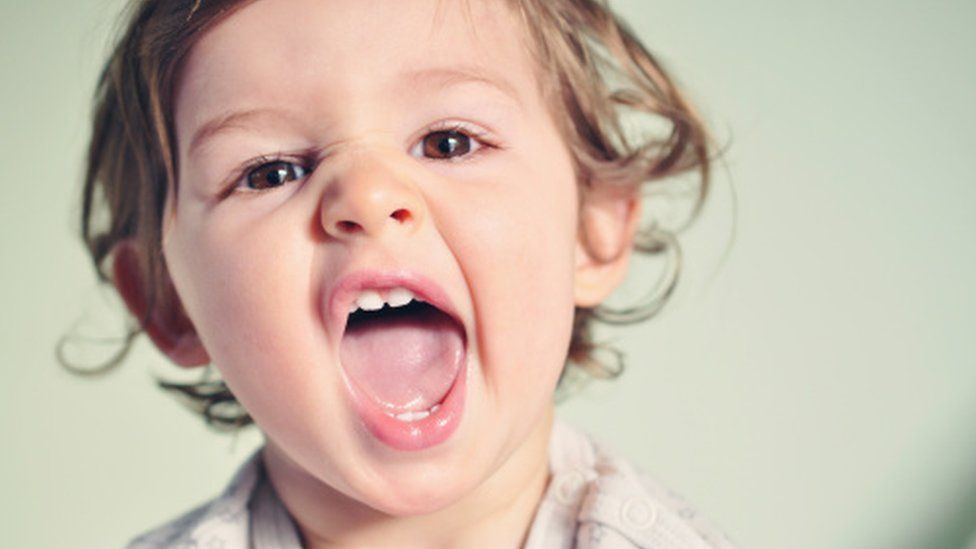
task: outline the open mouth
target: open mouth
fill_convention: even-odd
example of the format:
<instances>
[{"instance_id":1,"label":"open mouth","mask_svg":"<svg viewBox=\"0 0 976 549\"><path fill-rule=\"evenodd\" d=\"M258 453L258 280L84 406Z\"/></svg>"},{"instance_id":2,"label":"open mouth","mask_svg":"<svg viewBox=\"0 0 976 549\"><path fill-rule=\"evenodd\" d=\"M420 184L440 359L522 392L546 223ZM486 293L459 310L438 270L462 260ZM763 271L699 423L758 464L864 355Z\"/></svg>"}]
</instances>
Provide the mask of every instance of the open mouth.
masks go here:
<instances>
[{"instance_id":1,"label":"open mouth","mask_svg":"<svg viewBox=\"0 0 976 549\"><path fill-rule=\"evenodd\" d=\"M345 301L349 303L348 316L339 349L340 361L354 393L357 410L369 430L381 440L399 449L419 449L433 445L448 437L458 422L463 405L464 367L466 360L466 343L464 328L455 317L402 285L384 288L367 288L352 291Z\"/></svg>"}]
</instances>

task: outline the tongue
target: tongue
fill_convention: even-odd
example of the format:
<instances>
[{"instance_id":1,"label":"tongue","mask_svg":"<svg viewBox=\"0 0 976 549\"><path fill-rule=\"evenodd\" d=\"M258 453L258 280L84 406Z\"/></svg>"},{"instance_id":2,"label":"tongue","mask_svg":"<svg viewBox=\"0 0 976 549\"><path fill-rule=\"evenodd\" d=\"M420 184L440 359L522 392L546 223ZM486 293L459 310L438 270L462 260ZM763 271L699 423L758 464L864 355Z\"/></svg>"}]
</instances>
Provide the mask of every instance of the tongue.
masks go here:
<instances>
[{"instance_id":1,"label":"tongue","mask_svg":"<svg viewBox=\"0 0 976 549\"><path fill-rule=\"evenodd\" d=\"M458 326L450 317L433 307L425 305L419 308L386 309L381 313L374 313L362 319L351 320L341 341L340 356L344 369L360 389L369 394L377 403L393 412L426 410L441 401L450 388L459 370L463 357L463 336Z\"/></svg>"}]
</instances>

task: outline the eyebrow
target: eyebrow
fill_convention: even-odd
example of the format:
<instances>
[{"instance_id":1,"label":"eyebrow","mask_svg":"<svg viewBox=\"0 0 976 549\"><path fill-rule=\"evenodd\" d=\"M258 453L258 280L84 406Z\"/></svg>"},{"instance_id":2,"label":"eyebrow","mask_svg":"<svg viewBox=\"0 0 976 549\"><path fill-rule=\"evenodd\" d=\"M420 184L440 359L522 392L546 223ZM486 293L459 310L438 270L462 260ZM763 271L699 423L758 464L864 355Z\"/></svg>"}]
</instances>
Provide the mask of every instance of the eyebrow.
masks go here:
<instances>
[{"instance_id":1,"label":"eyebrow","mask_svg":"<svg viewBox=\"0 0 976 549\"><path fill-rule=\"evenodd\" d=\"M521 102L521 97L517 89L511 82L500 75L492 73L478 66L458 65L446 67L434 67L405 72L401 74L398 83L414 87L423 85L441 88L447 88L461 84L470 83L482 84L496 89L517 103Z\"/></svg>"},{"instance_id":2,"label":"eyebrow","mask_svg":"<svg viewBox=\"0 0 976 549\"><path fill-rule=\"evenodd\" d=\"M462 84L471 83L482 84L497 90L518 104L521 100L520 94L512 83L499 75L494 75L476 66L451 66L429 68L404 72L397 79L398 88L402 86L418 87L425 86L443 89ZM190 141L188 152L190 156L205 141L222 132L232 128L240 128L257 119L270 118L290 120L294 118L286 111L273 108L252 108L222 113L202 124L195 132Z\"/></svg>"},{"instance_id":3,"label":"eyebrow","mask_svg":"<svg viewBox=\"0 0 976 549\"><path fill-rule=\"evenodd\" d=\"M205 123L198 128L191 139L187 154L192 155L193 151L204 141L219 133L235 127L239 128L244 126L250 121L265 118L291 119L287 112L272 108L252 108L248 109L226 112L216 116Z\"/></svg>"}]
</instances>

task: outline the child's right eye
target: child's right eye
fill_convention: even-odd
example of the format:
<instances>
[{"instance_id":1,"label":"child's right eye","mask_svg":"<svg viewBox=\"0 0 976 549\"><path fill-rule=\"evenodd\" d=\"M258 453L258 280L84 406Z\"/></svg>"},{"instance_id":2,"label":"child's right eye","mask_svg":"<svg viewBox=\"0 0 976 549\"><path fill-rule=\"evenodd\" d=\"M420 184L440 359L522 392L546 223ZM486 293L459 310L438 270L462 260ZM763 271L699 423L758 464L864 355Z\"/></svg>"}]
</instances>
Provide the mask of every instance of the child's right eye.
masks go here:
<instances>
[{"instance_id":1,"label":"child's right eye","mask_svg":"<svg viewBox=\"0 0 976 549\"><path fill-rule=\"evenodd\" d=\"M240 185L247 190L256 191L262 191L281 186L289 182L301 179L307 175L308 171L304 166L287 160L275 160L265 162L247 171Z\"/></svg>"}]
</instances>

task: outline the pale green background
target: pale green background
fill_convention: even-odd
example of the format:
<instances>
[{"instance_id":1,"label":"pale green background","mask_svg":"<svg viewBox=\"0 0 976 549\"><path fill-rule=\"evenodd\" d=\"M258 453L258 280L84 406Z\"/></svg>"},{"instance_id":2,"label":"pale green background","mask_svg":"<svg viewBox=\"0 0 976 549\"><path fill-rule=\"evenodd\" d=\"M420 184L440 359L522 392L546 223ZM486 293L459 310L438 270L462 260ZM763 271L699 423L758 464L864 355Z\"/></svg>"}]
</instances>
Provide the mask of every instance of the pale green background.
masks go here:
<instances>
[{"instance_id":1,"label":"pale green background","mask_svg":"<svg viewBox=\"0 0 976 549\"><path fill-rule=\"evenodd\" d=\"M744 548L959 549L976 526L976 218L976 30L976 1L781 2L758 1L619 1L620 10L685 83L722 142L732 142L727 162L739 200L738 235L726 263L719 263L732 224L730 178L722 173L704 219L686 237L687 268L680 291L664 316L648 325L611 334L634 358L621 381L594 386L561 409L562 415L599 436L694 502ZM149 372L172 372L143 340L124 368L106 379L91 381L67 375L53 360L54 343L78 318L89 318L87 334L113 335L121 324L118 303L99 291L75 233L81 162L87 132L88 102L119 0L2 0L0 11L0 158L4 191L0 204L0 305L0 547L118 547L129 537L214 494L258 439L252 433L235 441L215 434L153 387Z\"/></svg>"}]
</instances>

